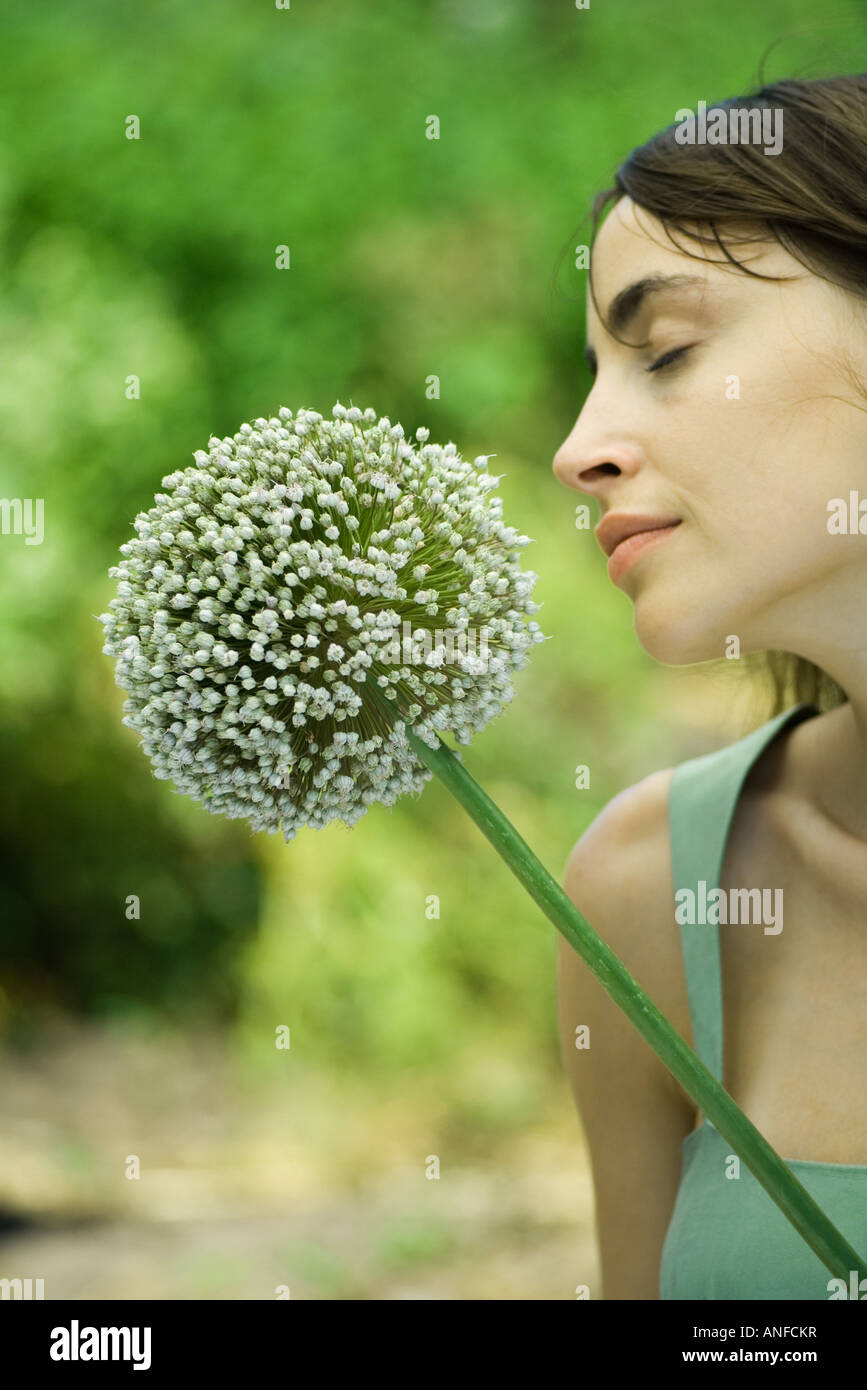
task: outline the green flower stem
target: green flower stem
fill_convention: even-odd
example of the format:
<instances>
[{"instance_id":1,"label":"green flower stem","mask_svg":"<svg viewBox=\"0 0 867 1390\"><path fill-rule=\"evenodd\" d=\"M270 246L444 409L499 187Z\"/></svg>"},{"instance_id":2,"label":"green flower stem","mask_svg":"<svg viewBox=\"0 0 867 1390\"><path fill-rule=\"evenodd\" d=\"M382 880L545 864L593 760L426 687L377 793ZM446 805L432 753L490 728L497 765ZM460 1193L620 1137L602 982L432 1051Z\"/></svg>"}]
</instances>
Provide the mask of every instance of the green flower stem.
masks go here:
<instances>
[{"instance_id":1,"label":"green flower stem","mask_svg":"<svg viewBox=\"0 0 867 1390\"><path fill-rule=\"evenodd\" d=\"M404 720L406 738L415 753L460 802L538 905L571 945L671 1072L744 1162L816 1255L834 1275L849 1283L850 1271L856 1271L859 1280L867 1275L867 1263L856 1253L784 1162L663 1015L619 959L584 918L508 820L441 738L436 751L418 738ZM401 714L371 678L365 684L392 724Z\"/></svg>"}]
</instances>

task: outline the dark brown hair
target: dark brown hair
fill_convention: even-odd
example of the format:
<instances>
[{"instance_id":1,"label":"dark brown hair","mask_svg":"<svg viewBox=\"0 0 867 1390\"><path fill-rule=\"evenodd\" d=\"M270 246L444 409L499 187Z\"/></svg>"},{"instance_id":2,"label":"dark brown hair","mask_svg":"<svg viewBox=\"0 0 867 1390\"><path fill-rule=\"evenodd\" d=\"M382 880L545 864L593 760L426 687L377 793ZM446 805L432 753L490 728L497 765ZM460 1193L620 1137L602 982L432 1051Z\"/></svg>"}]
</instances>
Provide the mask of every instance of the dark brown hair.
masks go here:
<instances>
[{"instance_id":1,"label":"dark brown hair","mask_svg":"<svg viewBox=\"0 0 867 1390\"><path fill-rule=\"evenodd\" d=\"M719 257L748 274L758 275L732 253L732 247L775 238L802 266L867 302L867 73L812 80L788 79L763 86L747 96L706 103L709 109L780 109L783 113L783 139L780 153L767 156L759 143L681 144L675 138L677 121L631 152L616 172L613 185L596 195L591 210L593 241L605 211L624 195L658 219L678 251L706 258L715 246ZM846 701L846 693L828 674L808 660L788 652L763 653L763 670L771 682L773 714L804 700L826 710ZM689 250L690 243L699 243L701 250ZM867 391L864 383L857 381L858 390Z\"/></svg>"}]
</instances>

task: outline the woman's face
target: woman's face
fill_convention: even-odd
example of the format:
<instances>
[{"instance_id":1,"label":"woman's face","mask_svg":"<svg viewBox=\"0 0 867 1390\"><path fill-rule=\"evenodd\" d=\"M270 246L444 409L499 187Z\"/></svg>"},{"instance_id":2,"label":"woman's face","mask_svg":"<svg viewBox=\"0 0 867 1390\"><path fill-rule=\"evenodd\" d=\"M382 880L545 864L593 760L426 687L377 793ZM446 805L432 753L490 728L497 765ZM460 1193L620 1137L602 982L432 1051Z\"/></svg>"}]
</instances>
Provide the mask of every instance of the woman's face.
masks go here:
<instances>
[{"instance_id":1,"label":"woman's face","mask_svg":"<svg viewBox=\"0 0 867 1390\"><path fill-rule=\"evenodd\" d=\"M685 255L672 246L658 220L624 197L613 207L598 235L592 255L594 294L608 322L615 297L646 277L664 277L656 288L630 290L612 327L622 342L605 331L588 293L588 354L596 379L574 426L553 460L558 480L596 499L607 522L599 536L609 549L617 540L616 514L679 523L649 544L627 543L616 550L608 571L633 602L636 636L650 655L669 665L720 659L731 636L739 637L740 651L786 649L825 665L827 645L841 641L839 620L851 618L852 641L863 632L863 595L867 572L867 534L830 534L828 503L855 490L867 500L867 405L845 363L867 384L867 314L860 300L808 271L775 242L734 248L735 255L761 274L798 277L782 282L757 279L738 269ZM663 356L685 348L668 366Z\"/></svg>"}]
</instances>

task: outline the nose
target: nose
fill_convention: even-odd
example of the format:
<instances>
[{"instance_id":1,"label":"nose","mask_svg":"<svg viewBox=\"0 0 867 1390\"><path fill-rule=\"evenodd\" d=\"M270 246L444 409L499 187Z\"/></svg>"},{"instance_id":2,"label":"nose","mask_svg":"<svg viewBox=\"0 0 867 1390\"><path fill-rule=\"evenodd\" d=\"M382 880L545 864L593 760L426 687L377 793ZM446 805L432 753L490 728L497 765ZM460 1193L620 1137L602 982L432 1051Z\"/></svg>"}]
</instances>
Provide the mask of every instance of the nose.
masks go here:
<instances>
[{"instance_id":1,"label":"nose","mask_svg":"<svg viewBox=\"0 0 867 1390\"><path fill-rule=\"evenodd\" d=\"M616 436L611 430L595 427L582 412L570 433L555 454L552 467L557 479L566 486L585 493L600 501L606 501L614 481L620 477L634 475L641 466L639 450L625 438Z\"/></svg>"}]
</instances>

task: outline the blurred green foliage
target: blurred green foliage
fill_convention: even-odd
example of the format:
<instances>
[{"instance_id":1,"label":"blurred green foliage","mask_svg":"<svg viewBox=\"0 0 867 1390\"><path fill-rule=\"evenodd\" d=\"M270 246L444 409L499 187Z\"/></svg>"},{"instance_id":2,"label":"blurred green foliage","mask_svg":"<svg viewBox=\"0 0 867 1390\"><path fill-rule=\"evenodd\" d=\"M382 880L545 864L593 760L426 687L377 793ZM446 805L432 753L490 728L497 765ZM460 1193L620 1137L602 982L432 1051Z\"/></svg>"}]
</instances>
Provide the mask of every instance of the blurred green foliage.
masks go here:
<instances>
[{"instance_id":1,"label":"blurred green foliage","mask_svg":"<svg viewBox=\"0 0 867 1390\"><path fill-rule=\"evenodd\" d=\"M534 1100L474 1071L470 1044L554 1064L553 931L444 790L431 784L419 801L373 810L354 831L308 832L288 847L213 818L156 782L126 729L96 620L112 593L106 570L166 473L186 464L207 439L284 404L328 411L335 400L368 406L474 454L495 453L507 521L536 538L524 562L539 573L540 624L553 640L536 649L515 703L463 757L556 876L578 834L614 791L684 752L668 678L636 647L628 601L610 586L592 537L574 528L575 499L554 481L550 463L589 386L581 359L584 281L572 254L589 201L630 148L673 119L676 108L749 90L766 46L796 29L767 68L771 78L815 62L819 18L807 0L734 1L724 8L633 0L576 8L505 0L392 0L372 6L212 0L207 6L91 0L22 7L5 0L0 10L6 61L0 101L0 495L45 498L45 543L0 537L0 747L4 788L0 945L5 993L21 1025L42 1000L84 1012L155 1008L236 1016L242 1042L262 1067L279 1064L273 1028L290 1023L293 1048L349 1073L449 1067L456 1113L483 1089L493 1122L517 1122ZM834 11L825 70L842 70L849 39L864 32L858 5ZM575 791L573 768L591 763L591 790ZM126 895L140 895L141 920L124 918ZM439 921L424 916L429 894L441 898ZM290 246L291 269L274 266L279 245ZM440 117L440 139L424 138L429 115ZM125 138L128 116L139 117L140 139ZM431 374L442 383L438 400L424 394ZM129 376L139 377L140 399L126 395Z\"/></svg>"}]
</instances>

